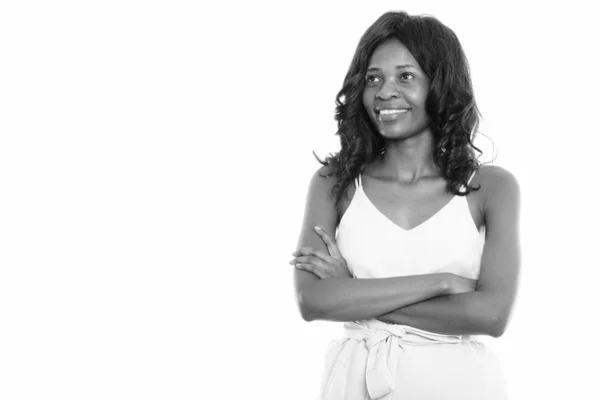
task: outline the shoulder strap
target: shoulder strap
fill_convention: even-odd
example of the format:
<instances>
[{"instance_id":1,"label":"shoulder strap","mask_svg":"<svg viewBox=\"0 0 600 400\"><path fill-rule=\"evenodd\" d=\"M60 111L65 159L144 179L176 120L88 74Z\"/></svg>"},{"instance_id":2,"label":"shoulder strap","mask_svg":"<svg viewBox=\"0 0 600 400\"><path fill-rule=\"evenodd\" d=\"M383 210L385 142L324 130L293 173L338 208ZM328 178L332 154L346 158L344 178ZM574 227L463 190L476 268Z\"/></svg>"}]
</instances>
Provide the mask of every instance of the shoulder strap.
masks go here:
<instances>
[{"instance_id":1,"label":"shoulder strap","mask_svg":"<svg viewBox=\"0 0 600 400\"><path fill-rule=\"evenodd\" d=\"M359 174L355 179L354 183L356 188L360 187L362 182L361 181L361 177L360 172Z\"/></svg>"},{"instance_id":2,"label":"shoulder strap","mask_svg":"<svg viewBox=\"0 0 600 400\"><path fill-rule=\"evenodd\" d=\"M467 185L469 185L471 181L477 172L477 170L475 170L470 177L467 183Z\"/></svg>"},{"instance_id":3,"label":"shoulder strap","mask_svg":"<svg viewBox=\"0 0 600 400\"><path fill-rule=\"evenodd\" d=\"M477 170L473 172L467 182L467 184L466 186L464 184L460 186L459 192L461 192L461 193L466 191L466 187L467 186L468 186L477 172Z\"/></svg>"}]
</instances>

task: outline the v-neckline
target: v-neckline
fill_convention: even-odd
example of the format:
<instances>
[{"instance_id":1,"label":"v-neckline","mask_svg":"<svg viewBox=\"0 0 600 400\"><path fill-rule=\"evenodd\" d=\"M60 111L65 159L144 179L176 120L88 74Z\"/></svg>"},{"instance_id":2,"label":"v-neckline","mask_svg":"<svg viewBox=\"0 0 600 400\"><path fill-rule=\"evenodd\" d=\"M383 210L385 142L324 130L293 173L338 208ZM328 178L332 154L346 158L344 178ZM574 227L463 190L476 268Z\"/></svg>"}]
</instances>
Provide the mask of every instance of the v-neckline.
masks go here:
<instances>
[{"instance_id":1,"label":"v-neckline","mask_svg":"<svg viewBox=\"0 0 600 400\"><path fill-rule=\"evenodd\" d=\"M410 233L420 228L429 223L445 210L455 199L458 195L455 195L438 210L433 214L425 220L417 225L409 229L407 229L399 225L377 208L367 195L363 188L362 183L359 187L363 195L366 200L375 211L395 227L406 233Z\"/></svg>"}]
</instances>

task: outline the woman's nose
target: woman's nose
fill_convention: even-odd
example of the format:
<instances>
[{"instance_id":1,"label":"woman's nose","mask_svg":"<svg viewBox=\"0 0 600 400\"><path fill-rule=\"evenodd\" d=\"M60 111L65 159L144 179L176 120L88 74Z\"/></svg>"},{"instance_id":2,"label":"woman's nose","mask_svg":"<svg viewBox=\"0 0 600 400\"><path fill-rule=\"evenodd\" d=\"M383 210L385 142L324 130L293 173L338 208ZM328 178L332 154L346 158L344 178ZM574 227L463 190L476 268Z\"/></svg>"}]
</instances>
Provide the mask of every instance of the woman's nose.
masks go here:
<instances>
[{"instance_id":1,"label":"woman's nose","mask_svg":"<svg viewBox=\"0 0 600 400\"><path fill-rule=\"evenodd\" d=\"M395 84L391 83L384 83L376 94L377 98L381 100L389 100L393 98L399 98L400 94L398 89Z\"/></svg>"}]
</instances>

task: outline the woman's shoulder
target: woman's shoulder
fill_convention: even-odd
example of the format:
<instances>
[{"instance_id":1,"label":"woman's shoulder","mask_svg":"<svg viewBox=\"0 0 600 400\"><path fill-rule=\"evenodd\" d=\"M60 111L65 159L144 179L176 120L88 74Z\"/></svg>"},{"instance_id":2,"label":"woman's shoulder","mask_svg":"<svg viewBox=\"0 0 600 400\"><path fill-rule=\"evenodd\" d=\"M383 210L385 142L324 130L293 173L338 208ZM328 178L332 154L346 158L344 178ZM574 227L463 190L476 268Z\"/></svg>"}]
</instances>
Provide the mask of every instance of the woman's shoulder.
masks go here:
<instances>
[{"instance_id":1,"label":"woman's shoulder","mask_svg":"<svg viewBox=\"0 0 600 400\"><path fill-rule=\"evenodd\" d=\"M330 192L334 185L336 181L335 176L335 168L330 164L319 167L313 174L311 180L311 184L316 186L321 190L327 190Z\"/></svg>"},{"instance_id":2,"label":"woman's shoulder","mask_svg":"<svg viewBox=\"0 0 600 400\"><path fill-rule=\"evenodd\" d=\"M518 196L519 192L519 184L514 174L505 168L495 165L482 165L479 168L472 181L472 185L481 187L480 192L486 202L501 195L505 196L507 195Z\"/></svg>"},{"instance_id":3,"label":"woman's shoulder","mask_svg":"<svg viewBox=\"0 0 600 400\"><path fill-rule=\"evenodd\" d=\"M513 173L502 167L495 165L486 165L488 164L480 166L474 178L478 180L480 184L487 186L491 188L501 188L507 185L513 184L517 182L516 178Z\"/></svg>"},{"instance_id":4,"label":"woman's shoulder","mask_svg":"<svg viewBox=\"0 0 600 400\"><path fill-rule=\"evenodd\" d=\"M330 161L328 165L324 165L318 168L313 174L311 184L314 188L320 192L322 196L326 196L331 203L335 204L335 199L333 196L333 188L337 181L335 173L337 169L337 166L334 161ZM339 220L344 215L354 195L355 189L355 184L350 184L345 189L341 196L340 200L336 207Z\"/></svg>"}]
</instances>

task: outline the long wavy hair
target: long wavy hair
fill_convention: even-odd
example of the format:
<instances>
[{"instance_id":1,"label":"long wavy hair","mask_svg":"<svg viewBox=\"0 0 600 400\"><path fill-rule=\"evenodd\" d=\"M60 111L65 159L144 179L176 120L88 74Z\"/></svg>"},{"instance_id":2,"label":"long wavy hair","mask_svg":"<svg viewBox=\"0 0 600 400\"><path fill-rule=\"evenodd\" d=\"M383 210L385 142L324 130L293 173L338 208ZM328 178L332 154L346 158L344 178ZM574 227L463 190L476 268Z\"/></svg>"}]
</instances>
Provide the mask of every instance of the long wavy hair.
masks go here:
<instances>
[{"instance_id":1,"label":"long wavy hair","mask_svg":"<svg viewBox=\"0 0 600 400\"><path fill-rule=\"evenodd\" d=\"M481 150L474 145L473 141L479 125L480 114L475 102L467 58L455 33L435 18L427 15L412 16L404 12L387 12L368 28L360 40L341 89L337 95L335 118L338 124L336 135L340 136L341 147L340 151L321 160L315 156L322 165L331 166L331 172L325 177L335 176L336 181L331 192L337 206L344 192L357 176L362 173L367 165L383 155L385 142L370 120L363 105L362 96L365 85L365 75L371 55L380 44L391 38L398 39L410 52L430 79L430 86L426 101L426 108L435 144L433 158L447 183L446 190L456 195L465 195L480 188L467 185L470 175L479 168L480 164L475 154L475 150L481 155ZM463 184L466 190L459 191Z\"/></svg>"}]
</instances>

